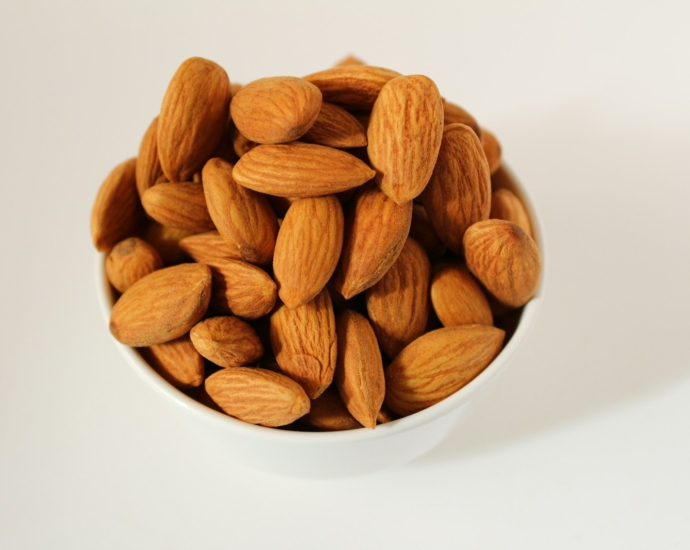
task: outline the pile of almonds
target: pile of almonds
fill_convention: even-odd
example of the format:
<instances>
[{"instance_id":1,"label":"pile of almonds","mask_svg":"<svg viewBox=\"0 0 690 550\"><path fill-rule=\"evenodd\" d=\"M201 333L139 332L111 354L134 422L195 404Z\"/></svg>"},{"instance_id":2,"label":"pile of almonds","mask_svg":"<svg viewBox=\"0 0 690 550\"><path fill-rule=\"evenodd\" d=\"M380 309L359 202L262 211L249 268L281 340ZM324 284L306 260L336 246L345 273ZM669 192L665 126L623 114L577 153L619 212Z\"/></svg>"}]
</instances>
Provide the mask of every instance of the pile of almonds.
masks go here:
<instances>
[{"instance_id":1,"label":"pile of almonds","mask_svg":"<svg viewBox=\"0 0 690 550\"><path fill-rule=\"evenodd\" d=\"M443 99L431 78L366 65L354 58L304 78L276 77L259 79L244 86L231 85L225 70L210 60L192 57L181 64L167 88L160 112L143 136L138 157L118 165L101 185L91 215L91 233L96 250L107 253L105 269L114 294L109 330L121 343L138 348L143 358L168 381L206 405L250 423L299 429L338 430L368 427L425 409L451 395L478 375L497 355L539 283L541 263L525 209L506 170L501 165L501 150L496 138L463 109Z\"/></svg>"}]
</instances>

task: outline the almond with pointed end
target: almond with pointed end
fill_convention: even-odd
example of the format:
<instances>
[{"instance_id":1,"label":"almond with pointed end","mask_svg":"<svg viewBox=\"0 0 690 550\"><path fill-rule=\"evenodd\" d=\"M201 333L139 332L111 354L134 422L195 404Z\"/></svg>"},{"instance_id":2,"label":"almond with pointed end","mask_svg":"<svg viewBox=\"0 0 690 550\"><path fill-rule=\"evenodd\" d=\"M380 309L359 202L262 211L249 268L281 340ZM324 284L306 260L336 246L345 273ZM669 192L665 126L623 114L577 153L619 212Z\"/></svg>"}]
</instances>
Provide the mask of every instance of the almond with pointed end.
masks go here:
<instances>
[{"instance_id":1,"label":"almond with pointed end","mask_svg":"<svg viewBox=\"0 0 690 550\"><path fill-rule=\"evenodd\" d=\"M409 233L412 215L412 201L400 206L385 195L376 185L369 184L360 190L348 206L345 222L345 233L342 254L335 275L335 289L348 299L372 286L382 278L400 254Z\"/></svg>"},{"instance_id":2,"label":"almond with pointed end","mask_svg":"<svg viewBox=\"0 0 690 550\"><path fill-rule=\"evenodd\" d=\"M238 250L234 250L229 247L218 231L209 231L211 232L200 233L188 236L179 241L180 248L188 255L197 262L202 263L206 263L215 259L242 259Z\"/></svg>"},{"instance_id":3,"label":"almond with pointed end","mask_svg":"<svg viewBox=\"0 0 690 550\"><path fill-rule=\"evenodd\" d=\"M180 389L200 387L204 380L204 360L191 343L189 335L184 336L162 344L153 345L147 348L142 348L140 352L149 365L167 381L174 386Z\"/></svg>"},{"instance_id":4,"label":"almond with pointed end","mask_svg":"<svg viewBox=\"0 0 690 550\"><path fill-rule=\"evenodd\" d=\"M410 230L410 236L414 238L425 250L430 259L435 259L441 257L444 253L446 249L445 245L437 236L429 220L428 215L423 205L414 203L413 208L412 220Z\"/></svg>"},{"instance_id":5,"label":"almond with pointed end","mask_svg":"<svg viewBox=\"0 0 690 550\"><path fill-rule=\"evenodd\" d=\"M367 145L367 139L366 132L358 120L346 110L332 103L324 102L317 118L310 130L302 136L302 141L338 148L345 148L362 147Z\"/></svg>"},{"instance_id":6,"label":"almond with pointed end","mask_svg":"<svg viewBox=\"0 0 690 550\"><path fill-rule=\"evenodd\" d=\"M501 163L501 147L495 135L483 127L481 130L481 136L480 140L488 162L489 163L490 173L493 174L497 171Z\"/></svg>"},{"instance_id":7,"label":"almond with pointed end","mask_svg":"<svg viewBox=\"0 0 690 550\"><path fill-rule=\"evenodd\" d=\"M359 186L374 177L374 171L363 162L349 153L336 149L319 145L296 142L288 144L261 145L244 154L235 166L233 172L233 179L241 185L259 192L285 197L312 197L332 194Z\"/></svg>"},{"instance_id":8,"label":"almond with pointed end","mask_svg":"<svg viewBox=\"0 0 690 550\"><path fill-rule=\"evenodd\" d=\"M306 76L305 79L315 85L322 91L323 101L334 103L351 110L369 111L373 106L381 90L389 80L401 76L398 72L387 69L365 65L349 64L351 65L342 65Z\"/></svg>"},{"instance_id":9,"label":"almond with pointed end","mask_svg":"<svg viewBox=\"0 0 690 550\"><path fill-rule=\"evenodd\" d=\"M260 340L256 332L250 325L236 317L226 316L208 318L198 323L191 329L190 336L195 349L205 358L222 367L233 367L252 364L261 358L264 350Z\"/></svg>"},{"instance_id":10,"label":"almond with pointed end","mask_svg":"<svg viewBox=\"0 0 690 550\"><path fill-rule=\"evenodd\" d=\"M300 423L304 424L323 431L341 431L361 428L362 426L350 413L343 403L337 392L332 387L328 387L316 400L312 401L310 412L300 419Z\"/></svg>"},{"instance_id":11,"label":"almond with pointed end","mask_svg":"<svg viewBox=\"0 0 690 550\"><path fill-rule=\"evenodd\" d=\"M324 289L310 302L292 310L282 305L270 317L270 338L274 354L282 371L302 386L311 399L316 399L332 382L336 365L337 350L334 313L328 292Z\"/></svg>"},{"instance_id":12,"label":"almond with pointed end","mask_svg":"<svg viewBox=\"0 0 690 550\"><path fill-rule=\"evenodd\" d=\"M463 325L471 325L475 324L493 326L493 318L491 309L482 289L465 267L459 263L453 262L445 265L435 273L431 283L431 301L438 318L445 327Z\"/></svg>"},{"instance_id":13,"label":"almond with pointed end","mask_svg":"<svg viewBox=\"0 0 690 550\"><path fill-rule=\"evenodd\" d=\"M273 427L287 425L308 413L310 409L310 401L302 388L295 382L286 376L260 368L235 367L230 369L224 369L208 377L205 383L206 391L213 400L227 414L249 423Z\"/></svg>"},{"instance_id":14,"label":"almond with pointed end","mask_svg":"<svg viewBox=\"0 0 690 550\"><path fill-rule=\"evenodd\" d=\"M461 107L453 103L444 100L444 125L456 123L462 123L472 128L476 135L480 137L482 132L480 127L475 118L471 114Z\"/></svg>"},{"instance_id":15,"label":"almond with pointed end","mask_svg":"<svg viewBox=\"0 0 690 550\"><path fill-rule=\"evenodd\" d=\"M202 167L218 144L227 126L230 98L230 82L224 69L214 62L195 56L183 62L171 80L164 97L158 122L157 135L157 146L162 170L170 182L186 181Z\"/></svg>"},{"instance_id":16,"label":"almond with pointed end","mask_svg":"<svg viewBox=\"0 0 690 550\"><path fill-rule=\"evenodd\" d=\"M392 411L404 416L426 409L453 394L472 380L493 360L500 350L505 334L502 330L487 326L469 325L444 328L432 331L419 338L403 349L386 370L386 393L385 402Z\"/></svg>"},{"instance_id":17,"label":"almond with pointed end","mask_svg":"<svg viewBox=\"0 0 690 550\"><path fill-rule=\"evenodd\" d=\"M518 225L531 237L533 237L530 219L528 214L522 202L512 191L502 188L494 191L492 195L492 202L490 218L510 221Z\"/></svg>"},{"instance_id":18,"label":"almond with pointed end","mask_svg":"<svg viewBox=\"0 0 690 550\"><path fill-rule=\"evenodd\" d=\"M400 205L417 197L425 188L430 178L439 153L443 131L443 106L440 94L434 82L426 76L412 75L392 79L383 87L373 107L367 133L368 142L367 151L372 166L376 171L376 179L382 191Z\"/></svg>"},{"instance_id":19,"label":"almond with pointed end","mask_svg":"<svg viewBox=\"0 0 690 550\"><path fill-rule=\"evenodd\" d=\"M136 183L139 196L142 197L145 191L154 185L157 180L163 174L158 155L157 140L157 129L158 117L155 117L147 129L141 142L137 159L136 170Z\"/></svg>"},{"instance_id":20,"label":"almond with pointed end","mask_svg":"<svg viewBox=\"0 0 690 550\"><path fill-rule=\"evenodd\" d=\"M189 260L185 252L180 248L179 244L181 240L193 234L192 232L163 225L151 219L144 233L144 240L150 244L157 250L161 257L165 266L170 266L185 262Z\"/></svg>"},{"instance_id":21,"label":"almond with pointed end","mask_svg":"<svg viewBox=\"0 0 690 550\"><path fill-rule=\"evenodd\" d=\"M430 310L428 294L430 275L430 262L424 249L413 238L408 238L398 258L381 280L366 291L366 305L368 314L382 350L388 357L393 358L407 345L424 333Z\"/></svg>"},{"instance_id":22,"label":"almond with pointed end","mask_svg":"<svg viewBox=\"0 0 690 550\"><path fill-rule=\"evenodd\" d=\"M352 55L348 55L348 56L340 61L335 65L336 67L341 66L362 65L366 65L366 63L357 57Z\"/></svg>"},{"instance_id":23,"label":"almond with pointed end","mask_svg":"<svg viewBox=\"0 0 690 550\"><path fill-rule=\"evenodd\" d=\"M467 228L474 223L488 218L491 206L491 183L488 163L479 139L469 126L461 124L450 124L444 128L441 148L436 165L428 185L422 195L422 201L436 234L455 254L462 254L462 238Z\"/></svg>"},{"instance_id":24,"label":"almond with pointed end","mask_svg":"<svg viewBox=\"0 0 690 550\"><path fill-rule=\"evenodd\" d=\"M141 278L163 267L163 261L154 247L137 237L132 237L120 242L111 250L106 259L105 269L108 280L119 292L124 292Z\"/></svg>"},{"instance_id":25,"label":"almond with pointed end","mask_svg":"<svg viewBox=\"0 0 690 550\"><path fill-rule=\"evenodd\" d=\"M350 413L364 426L374 429L376 425L376 419L385 395L385 384L382 359L375 333L365 316L351 310L347 310L338 315L336 322L336 329L338 349L335 381L339 394Z\"/></svg>"},{"instance_id":26,"label":"almond with pointed end","mask_svg":"<svg viewBox=\"0 0 690 550\"><path fill-rule=\"evenodd\" d=\"M538 247L532 238L519 226L511 222L491 219L476 223L468 229L464 239L464 250L468 268L495 298L507 306L519 307L525 304L534 296L539 283L541 271L541 261Z\"/></svg>"},{"instance_id":27,"label":"almond with pointed end","mask_svg":"<svg viewBox=\"0 0 690 550\"><path fill-rule=\"evenodd\" d=\"M114 305L110 319L110 331L117 340L126 345L137 347L145 347L170 341L184 335L202 318L208 306L211 293L211 272L207 266L200 264L182 264L177 266L157 270L138 281L127 290Z\"/></svg>"},{"instance_id":28,"label":"almond with pointed end","mask_svg":"<svg viewBox=\"0 0 690 550\"><path fill-rule=\"evenodd\" d=\"M214 230L214 225L208 210L202 184L191 182L182 182L178 183L160 183L148 189L142 197L142 205L149 216L163 225L194 232L202 232Z\"/></svg>"},{"instance_id":29,"label":"almond with pointed end","mask_svg":"<svg viewBox=\"0 0 690 550\"><path fill-rule=\"evenodd\" d=\"M275 278L280 297L287 307L293 309L309 302L323 289L336 268L342 250L344 217L340 203L334 195L301 199L292 204L286 214L278 234L273 265Z\"/></svg>"}]
</instances>

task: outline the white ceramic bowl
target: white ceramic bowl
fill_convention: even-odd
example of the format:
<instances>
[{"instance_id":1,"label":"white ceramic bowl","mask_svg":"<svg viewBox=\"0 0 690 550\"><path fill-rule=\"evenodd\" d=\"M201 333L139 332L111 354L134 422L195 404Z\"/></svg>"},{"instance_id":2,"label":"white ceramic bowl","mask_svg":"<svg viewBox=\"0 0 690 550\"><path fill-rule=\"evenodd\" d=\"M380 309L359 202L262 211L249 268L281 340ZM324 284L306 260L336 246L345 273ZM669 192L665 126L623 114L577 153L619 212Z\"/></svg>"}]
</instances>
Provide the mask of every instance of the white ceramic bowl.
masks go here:
<instances>
[{"instance_id":1,"label":"white ceramic bowl","mask_svg":"<svg viewBox=\"0 0 690 550\"><path fill-rule=\"evenodd\" d=\"M535 319L542 300L546 277L545 241L533 203L514 177L506 183L521 197L531 217L535 237L540 249L543 268L539 290L536 295L524 308L516 330L507 344L489 366L467 385L441 402L418 413L378 426L373 430L365 428L339 432L301 432L282 430L248 424L204 406L172 386L156 373L132 348L113 341L129 364L155 392L186 420L195 432L209 436L223 447L230 458L253 468L274 473L300 477L340 477L366 473L407 462L429 451L447 436L467 407L505 367L524 340ZM96 254L96 287L107 330L112 304L111 292L104 271L105 255Z\"/></svg>"}]
</instances>

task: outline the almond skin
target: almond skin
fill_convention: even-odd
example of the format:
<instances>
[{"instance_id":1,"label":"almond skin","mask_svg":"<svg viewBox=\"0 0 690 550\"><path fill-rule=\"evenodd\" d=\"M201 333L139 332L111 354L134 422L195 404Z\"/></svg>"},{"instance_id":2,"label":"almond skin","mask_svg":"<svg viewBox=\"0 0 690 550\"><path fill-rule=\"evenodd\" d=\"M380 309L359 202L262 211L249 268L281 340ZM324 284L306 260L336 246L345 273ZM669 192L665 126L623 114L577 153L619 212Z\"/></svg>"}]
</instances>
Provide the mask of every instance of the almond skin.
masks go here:
<instances>
[{"instance_id":1,"label":"almond skin","mask_svg":"<svg viewBox=\"0 0 690 550\"><path fill-rule=\"evenodd\" d=\"M322 431L341 431L361 428L362 426L350 413L345 406L337 392L330 386L316 399L311 404L311 409L308 414L300 419L300 424L305 424Z\"/></svg>"},{"instance_id":2,"label":"almond skin","mask_svg":"<svg viewBox=\"0 0 690 550\"><path fill-rule=\"evenodd\" d=\"M443 104L438 90L433 80L421 75L410 75L392 79L383 87L372 110L367 132L368 142L367 151L372 166L376 171L376 179L381 190L398 204L403 204L417 197L424 189L429 181L439 153L444 125Z\"/></svg>"},{"instance_id":3,"label":"almond skin","mask_svg":"<svg viewBox=\"0 0 690 550\"><path fill-rule=\"evenodd\" d=\"M439 239L434 230L424 206L420 204L414 204L413 209L412 220L410 230L410 236L414 238L425 250L430 259L435 259L441 257L446 250L445 244Z\"/></svg>"},{"instance_id":4,"label":"almond skin","mask_svg":"<svg viewBox=\"0 0 690 550\"><path fill-rule=\"evenodd\" d=\"M149 126L141 142L137 159L136 170L136 183L139 196L142 197L145 191L154 185L157 179L163 174L158 155L157 140L157 131L158 117L155 117Z\"/></svg>"},{"instance_id":5,"label":"almond skin","mask_svg":"<svg viewBox=\"0 0 690 550\"><path fill-rule=\"evenodd\" d=\"M492 175L497 171L501 164L501 147L495 135L485 128L481 128L481 143L489 164L490 172Z\"/></svg>"},{"instance_id":6,"label":"almond skin","mask_svg":"<svg viewBox=\"0 0 690 550\"><path fill-rule=\"evenodd\" d=\"M401 76L398 72L387 69L365 65L348 64L335 67L309 75L303 78L315 85L322 91L323 101L334 103L350 110L369 111L373 106L382 88L389 80Z\"/></svg>"},{"instance_id":7,"label":"almond skin","mask_svg":"<svg viewBox=\"0 0 690 550\"><path fill-rule=\"evenodd\" d=\"M427 323L430 309L428 293L430 276L430 263L426 252L414 239L408 238L398 258L381 280L366 291L366 304L368 314L382 350L390 358L394 358L404 347L423 334Z\"/></svg>"},{"instance_id":8,"label":"almond skin","mask_svg":"<svg viewBox=\"0 0 690 550\"><path fill-rule=\"evenodd\" d=\"M310 130L302 136L302 141L338 148L362 147L367 145L367 139L366 132L358 120L346 110L332 103L324 102L317 118Z\"/></svg>"},{"instance_id":9,"label":"almond skin","mask_svg":"<svg viewBox=\"0 0 690 550\"><path fill-rule=\"evenodd\" d=\"M505 335L504 331L493 327L470 325L438 329L425 334L403 349L386 370L386 392L385 403L394 412L404 416L426 409L453 394L477 376L493 360L500 350Z\"/></svg>"},{"instance_id":10,"label":"almond skin","mask_svg":"<svg viewBox=\"0 0 690 550\"><path fill-rule=\"evenodd\" d=\"M375 429L377 416L383 402L385 393L385 384L382 359L375 333L365 316L351 310L347 310L338 315L336 322L336 328L338 348L335 383L343 402L354 418L364 426Z\"/></svg>"},{"instance_id":11,"label":"almond skin","mask_svg":"<svg viewBox=\"0 0 690 550\"><path fill-rule=\"evenodd\" d=\"M534 241L524 230L514 223L502 220L486 220L475 224L468 229L464 239L464 250L468 268L495 298L505 305L512 307L520 307L529 301L537 290L541 273L541 261L538 247Z\"/></svg>"},{"instance_id":12,"label":"almond skin","mask_svg":"<svg viewBox=\"0 0 690 550\"><path fill-rule=\"evenodd\" d=\"M282 305L270 317L270 338L274 354L281 370L302 386L311 399L316 399L332 382L336 365L337 350L334 313L328 292L324 289L310 302L292 310Z\"/></svg>"},{"instance_id":13,"label":"almond skin","mask_svg":"<svg viewBox=\"0 0 690 550\"><path fill-rule=\"evenodd\" d=\"M500 219L513 222L518 225L531 237L533 236L530 219L524 206L520 199L511 191L507 189L496 189L492 195L492 203L490 215L490 219Z\"/></svg>"},{"instance_id":14,"label":"almond skin","mask_svg":"<svg viewBox=\"0 0 690 550\"><path fill-rule=\"evenodd\" d=\"M142 348L140 352L149 365L167 381L177 388L182 389L193 388L201 386L204 380L204 360L191 343L189 335L185 335L174 340L161 344L153 345L147 348Z\"/></svg>"},{"instance_id":15,"label":"almond skin","mask_svg":"<svg viewBox=\"0 0 690 550\"><path fill-rule=\"evenodd\" d=\"M453 103L444 100L444 125L456 123L461 123L470 127L475 133L480 138L482 131L476 120L471 114L461 107Z\"/></svg>"},{"instance_id":16,"label":"almond skin","mask_svg":"<svg viewBox=\"0 0 690 550\"><path fill-rule=\"evenodd\" d=\"M259 192L285 197L313 197L336 193L359 186L374 177L374 171L363 162L349 153L325 146L295 142L295 143L272 145L260 145L244 154L235 166L233 172L233 179L241 185Z\"/></svg>"},{"instance_id":17,"label":"almond skin","mask_svg":"<svg viewBox=\"0 0 690 550\"><path fill-rule=\"evenodd\" d=\"M467 228L474 223L488 218L491 206L491 183L488 163L479 139L469 126L461 124L451 124L444 127L441 149L431 178L421 198L435 232L451 251L462 255L462 238Z\"/></svg>"},{"instance_id":18,"label":"almond skin","mask_svg":"<svg viewBox=\"0 0 690 550\"><path fill-rule=\"evenodd\" d=\"M318 88L304 79L286 76L265 78L254 81L244 86L233 96L230 108L232 118L239 131L251 141L264 144L284 143L298 139L309 130L314 123L320 111L322 100L322 94Z\"/></svg>"},{"instance_id":19,"label":"almond skin","mask_svg":"<svg viewBox=\"0 0 690 550\"><path fill-rule=\"evenodd\" d=\"M463 325L493 325L493 317L490 306L485 295L478 283L465 267L458 263L449 263L437 271L432 279L430 296L435 311L440 321L445 327Z\"/></svg>"},{"instance_id":20,"label":"almond skin","mask_svg":"<svg viewBox=\"0 0 690 550\"><path fill-rule=\"evenodd\" d=\"M158 152L162 169L169 181L174 182L186 181L204 165L219 142L227 126L230 99L231 97L230 82L224 69L214 62L195 56L183 62L171 80L164 97L158 122L157 137Z\"/></svg>"},{"instance_id":21,"label":"almond skin","mask_svg":"<svg viewBox=\"0 0 690 550\"><path fill-rule=\"evenodd\" d=\"M211 272L207 266L200 264L182 264L177 266L157 270L138 281L127 290L114 305L110 319L110 331L117 340L126 345L137 347L145 347L170 341L184 335L202 318L208 306L211 293Z\"/></svg>"},{"instance_id":22,"label":"almond skin","mask_svg":"<svg viewBox=\"0 0 690 550\"><path fill-rule=\"evenodd\" d=\"M278 234L273 265L275 279L280 297L287 307L293 309L309 302L324 288L337 266L342 249L343 239L344 215L339 201L334 195L301 199L292 204L286 214Z\"/></svg>"},{"instance_id":23,"label":"almond skin","mask_svg":"<svg viewBox=\"0 0 690 550\"><path fill-rule=\"evenodd\" d=\"M195 349L205 358L222 367L233 367L252 364L260 359L263 355L264 349L256 332L250 325L236 317L226 316L207 318L198 323L191 329L190 336Z\"/></svg>"},{"instance_id":24,"label":"almond skin","mask_svg":"<svg viewBox=\"0 0 690 550\"><path fill-rule=\"evenodd\" d=\"M207 393L224 412L245 422L272 427L287 425L308 413L310 409L310 401L302 388L296 382L281 374L258 368L236 367L231 369L224 369L215 373L206 379L205 386Z\"/></svg>"},{"instance_id":25,"label":"almond skin","mask_svg":"<svg viewBox=\"0 0 690 550\"><path fill-rule=\"evenodd\" d=\"M105 269L108 280L119 292L124 292L141 278L163 267L163 261L154 247L137 237L132 237L120 242L111 250L106 259Z\"/></svg>"},{"instance_id":26,"label":"almond skin","mask_svg":"<svg viewBox=\"0 0 690 550\"><path fill-rule=\"evenodd\" d=\"M209 213L204 195L204 190L201 183L187 182L179 183L160 183L150 188L143 194L142 205L149 216L163 225L193 232L202 232L214 230L215 226Z\"/></svg>"},{"instance_id":27,"label":"almond skin","mask_svg":"<svg viewBox=\"0 0 690 550\"><path fill-rule=\"evenodd\" d=\"M188 236L179 241L179 247L188 255L197 262L202 263L206 263L214 259L242 259L238 250L234 250L229 247L218 231L209 231L211 232L200 233Z\"/></svg>"}]
</instances>

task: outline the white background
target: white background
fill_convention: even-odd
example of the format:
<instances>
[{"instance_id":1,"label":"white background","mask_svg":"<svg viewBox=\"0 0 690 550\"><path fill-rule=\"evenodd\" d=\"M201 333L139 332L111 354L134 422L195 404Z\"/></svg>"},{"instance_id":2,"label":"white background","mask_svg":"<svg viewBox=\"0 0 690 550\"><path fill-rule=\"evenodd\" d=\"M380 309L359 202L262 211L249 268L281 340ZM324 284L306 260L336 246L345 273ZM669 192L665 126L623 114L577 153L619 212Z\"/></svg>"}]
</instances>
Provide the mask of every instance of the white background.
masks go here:
<instances>
[{"instance_id":1,"label":"white background","mask_svg":"<svg viewBox=\"0 0 690 550\"><path fill-rule=\"evenodd\" d=\"M674 2L341 2L5 2L0 3L0 284L0 548L238 548L396 548L662 549L690 547L690 357L688 342L690 199L690 2ZM352 52L372 64L433 77L444 96L466 107L501 139L505 157L536 201L547 237L550 269L544 309L522 350L465 421L440 447L409 465L366 477L337 481L302 481L263 475L232 464L214 446L187 429L123 361L111 341L96 304L89 226L90 207L101 181L114 165L136 153L142 134L158 111L167 83L181 61L196 54L219 62L238 83L277 74L303 75L325 68Z\"/></svg>"}]
</instances>

